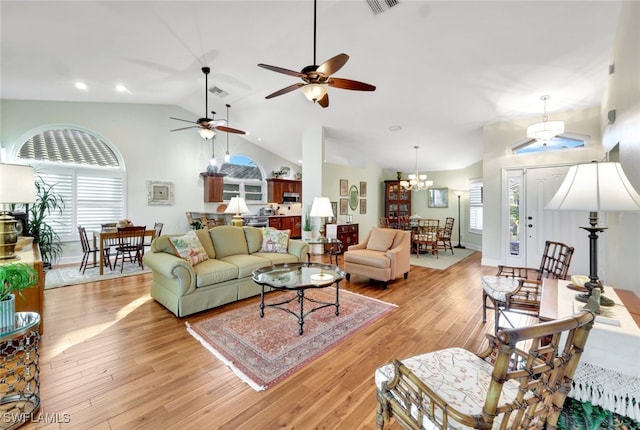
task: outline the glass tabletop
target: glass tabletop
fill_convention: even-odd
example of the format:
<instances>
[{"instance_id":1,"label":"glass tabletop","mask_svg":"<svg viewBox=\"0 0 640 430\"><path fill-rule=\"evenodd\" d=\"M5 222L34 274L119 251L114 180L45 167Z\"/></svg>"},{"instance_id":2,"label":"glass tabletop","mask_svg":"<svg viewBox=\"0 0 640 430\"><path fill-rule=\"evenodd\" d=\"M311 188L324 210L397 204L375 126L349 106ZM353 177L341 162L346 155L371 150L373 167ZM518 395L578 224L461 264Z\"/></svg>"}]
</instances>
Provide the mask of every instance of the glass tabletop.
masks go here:
<instances>
[{"instance_id":1,"label":"glass tabletop","mask_svg":"<svg viewBox=\"0 0 640 430\"><path fill-rule=\"evenodd\" d=\"M14 325L3 328L0 333L0 338L9 337L21 331L30 329L37 326L40 322L40 315L35 312L16 312L15 315Z\"/></svg>"},{"instance_id":2,"label":"glass tabletop","mask_svg":"<svg viewBox=\"0 0 640 430\"><path fill-rule=\"evenodd\" d=\"M344 278L345 274L338 266L319 263L309 263L301 262L299 263L292 263L278 264L258 269L253 272L252 278L256 283L282 289L300 289L318 287L324 287L340 281Z\"/></svg>"},{"instance_id":3,"label":"glass tabletop","mask_svg":"<svg viewBox=\"0 0 640 430\"><path fill-rule=\"evenodd\" d=\"M341 240L334 238L329 238L320 237L316 238L311 238L303 239L306 243L314 245L319 244L341 244Z\"/></svg>"}]
</instances>

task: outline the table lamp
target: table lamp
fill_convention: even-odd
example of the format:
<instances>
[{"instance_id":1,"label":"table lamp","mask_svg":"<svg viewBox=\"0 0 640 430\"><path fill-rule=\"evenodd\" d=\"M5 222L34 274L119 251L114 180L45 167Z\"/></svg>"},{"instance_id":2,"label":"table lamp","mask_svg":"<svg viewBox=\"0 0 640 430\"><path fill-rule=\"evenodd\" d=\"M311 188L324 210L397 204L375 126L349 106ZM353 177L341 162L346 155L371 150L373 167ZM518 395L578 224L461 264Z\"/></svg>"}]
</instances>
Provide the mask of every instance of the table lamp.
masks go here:
<instances>
[{"instance_id":1,"label":"table lamp","mask_svg":"<svg viewBox=\"0 0 640 430\"><path fill-rule=\"evenodd\" d=\"M617 211L640 211L640 196L635 190L627 178L619 163L609 162L593 162L572 166L558 190L544 209L556 210L589 211L589 222L590 226L581 228L589 232L590 246L590 268L589 281L585 283L585 287L589 290L588 294L576 294L576 301L587 302L594 288L598 288L602 293L603 289L597 273L597 245L598 233L603 232L607 228L598 226L598 212ZM600 305L605 306L613 306L613 301L607 297L601 296Z\"/></svg>"},{"instance_id":2,"label":"table lamp","mask_svg":"<svg viewBox=\"0 0 640 430\"><path fill-rule=\"evenodd\" d=\"M0 164L0 204L2 204L2 210L0 214L0 259L7 259L16 258L15 247L17 242L18 234L16 227L16 219L10 215L6 205L18 203L32 203L36 201L36 192L33 168L29 166L9 164Z\"/></svg>"},{"instance_id":3,"label":"table lamp","mask_svg":"<svg viewBox=\"0 0 640 430\"><path fill-rule=\"evenodd\" d=\"M329 197L314 197L311 210L308 216L314 217L318 217L322 218L334 216L333 211ZM319 230L320 239L324 237L324 223L322 219Z\"/></svg>"},{"instance_id":4,"label":"table lamp","mask_svg":"<svg viewBox=\"0 0 640 430\"><path fill-rule=\"evenodd\" d=\"M232 218L232 225L234 226L243 227L243 220L241 214L249 213L250 212L245 202L244 198L240 197L232 197L229 204L223 213L229 213L234 214Z\"/></svg>"}]
</instances>

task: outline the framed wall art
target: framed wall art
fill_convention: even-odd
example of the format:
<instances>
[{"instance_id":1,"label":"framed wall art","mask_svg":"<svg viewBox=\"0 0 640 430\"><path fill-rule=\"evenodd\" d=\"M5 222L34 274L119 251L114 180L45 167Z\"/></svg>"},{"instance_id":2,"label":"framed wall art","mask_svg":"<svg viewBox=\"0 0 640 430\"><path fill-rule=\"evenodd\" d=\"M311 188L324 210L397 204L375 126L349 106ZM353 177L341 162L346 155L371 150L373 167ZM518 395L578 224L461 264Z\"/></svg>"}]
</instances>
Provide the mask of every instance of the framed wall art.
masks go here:
<instances>
[{"instance_id":1,"label":"framed wall art","mask_svg":"<svg viewBox=\"0 0 640 430\"><path fill-rule=\"evenodd\" d=\"M359 196L358 190L356 186L352 185L349 190L349 205L350 209L355 211L357 209Z\"/></svg>"},{"instance_id":2,"label":"framed wall art","mask_svg":"<svg viewBox=\"0 0 640 430\"><path fill-rule=\"evenodd\" d=\"M344 179L340 179L340 196L348 196L348 180Z\"/></svg>"},{"instance_id":3,"label":"framed wall art","mask_svg":"<svg viewBox=\"0 0 640 430\"><path fill-rule=\"evenodd\" d=\"M360 184L360 197L367 197L367 182L361 181Z\"/></svg>"},{"instance_id":4,"label":"framed wall art","mask_svg":"<svg viewBox=\"0 0 640 430\"><path fill-rule=\"evenodd\" d=\"M428 188L428 208L448 208L448 188Z\"/></svg>"},{"instance_id":5,"label":"framed wall art","mask_svg":"<svg viewBox=\"0 0 640 430\"><path fill-rule=\"evenodd\" d=\"M360 214L366 214L366 208L367 210L366 201L367 203L366 199L360 199Z\"/></svg>"},{"instance_id":6,"label":"framed wall art","mask_svg":"<svg viewBox=\"0 0 640 430\"><path fill-rule=\"evenodd\" d=\"M348 214L349 200L345 198L341 198L340 201L340 215L346 215Z\"/></svg>"},{"instance_id":7,"label":"framed wall art","mask_svg":"<svg viewBox=\"0 0 640 430\"><path fill-rule=\"evenodd\" d=\"M338 203L336 202L331 202L332 211L334 215L333 214L334 221L337 217L338 213Z\"/></svg>"},{"instance_id":8,"label":"framed wall art","mask_svg":"<svg viewBox=\"0 0 640 430\"><path fill-rule=\"evenodd\" d=\"M172 182L151 181L147 181L148 195L148 205L174 205L174 187Z\"/></svg>"}]
</instances>

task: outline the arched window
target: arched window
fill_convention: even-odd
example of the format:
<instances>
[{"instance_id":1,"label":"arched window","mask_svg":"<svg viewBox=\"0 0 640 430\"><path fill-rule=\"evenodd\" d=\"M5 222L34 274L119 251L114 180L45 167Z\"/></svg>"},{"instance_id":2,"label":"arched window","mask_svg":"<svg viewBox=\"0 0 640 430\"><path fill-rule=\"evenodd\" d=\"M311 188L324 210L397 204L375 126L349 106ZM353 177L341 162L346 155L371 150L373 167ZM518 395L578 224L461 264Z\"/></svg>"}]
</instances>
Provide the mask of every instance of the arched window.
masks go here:
<instances>
[{"instance_id":1,"label":"arched window","mask_svg":"<svg viewBox=\"0 0 640 430\"><path fill-rule=\"evenodd\" d=\"M243 155L232 155L229 162L225 162L219 171L227 176L224 177L224 185L223 200L228 201L235 196L243 197L247 203L265 203L264 184L264 176L261 170L251 158Z\"/></svg>"},{"instance_id":2,"label":"arched window","mask_svg":"<svg viewBox=\"0 0 640 430\"><path fill-rule=\"evenodd\" d=\"M22 144L17 153L17 158L33 166L37 180L53 187L52 191L61 196L64 202L65 208L62 215L53 213L48 216L48 224L52 226L63 242L77 240L77 226L82 225L88 230L99 229L101 223L116 221L123 218L126 212L125 195L125 173L124 164L119 153L104 139L88 131L77 128L65 127L49 127L35 134Z\"/></svg>"}]
</instances>

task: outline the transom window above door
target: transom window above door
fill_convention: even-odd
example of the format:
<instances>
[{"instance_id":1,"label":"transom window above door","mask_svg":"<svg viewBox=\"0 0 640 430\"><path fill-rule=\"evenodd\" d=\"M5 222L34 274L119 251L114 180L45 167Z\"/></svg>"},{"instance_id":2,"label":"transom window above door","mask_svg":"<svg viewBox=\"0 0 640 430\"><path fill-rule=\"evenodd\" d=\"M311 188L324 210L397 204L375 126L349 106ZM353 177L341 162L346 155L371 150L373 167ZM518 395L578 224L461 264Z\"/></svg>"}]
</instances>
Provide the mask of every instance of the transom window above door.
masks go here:
<instances>
[{"instance_id":1,"label":"transom window above door","mask_svg":"<svg viewBox=\"0 0 640 430\"><path fill-rule=\"evenodd\" d=\"M562 134L545 141L531 139L512 148L512 154L523 154L545 152L564 150L585 147L587 143L587 139L582 136L571 134Z\"/></svg>"}]
</instances>

